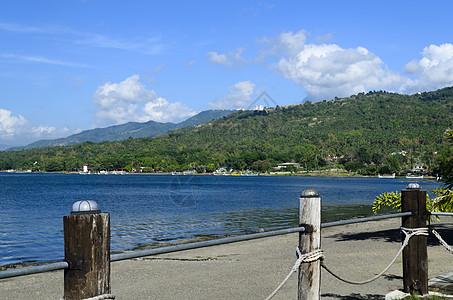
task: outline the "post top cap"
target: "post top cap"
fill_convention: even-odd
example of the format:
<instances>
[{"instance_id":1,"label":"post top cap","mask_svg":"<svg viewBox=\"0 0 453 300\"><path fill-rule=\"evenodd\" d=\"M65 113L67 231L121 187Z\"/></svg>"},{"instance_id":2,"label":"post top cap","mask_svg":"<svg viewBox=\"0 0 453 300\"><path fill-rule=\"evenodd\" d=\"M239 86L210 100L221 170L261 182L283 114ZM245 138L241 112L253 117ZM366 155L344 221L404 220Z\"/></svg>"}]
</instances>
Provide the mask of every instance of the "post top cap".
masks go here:
<instances>
[{"instance_id":1,"label":"post top cap","mask_svg":"<svg viewBox=\"0 0 453 300\"><path fill-rule=\"evenodd\" d=\"M84 214L89 214L100 213L101 211L98 203L94 200L79 200L75 202L74 203L72 207L71 215Z\"/></svg>"},{"instance_id":2,"label":"post top cap","mask_svg":"<svg viewBox=\"0 0 453 300\"><path fill-rule=\"evenodd\" d=\"M317 190L315 189L306 189L302 191L301 197L319 197L319 194Z\"/></svg>"},{"instance_id":3,"label":"post top cap","mask_svg":"<svg viewBox=\"0 0 453 300\"><path fill-rule=\"evenodd\" d=\"M417 183L409 183L407 187L407 189L420 189L420 185Z\"/></svg>"}]
</instances>

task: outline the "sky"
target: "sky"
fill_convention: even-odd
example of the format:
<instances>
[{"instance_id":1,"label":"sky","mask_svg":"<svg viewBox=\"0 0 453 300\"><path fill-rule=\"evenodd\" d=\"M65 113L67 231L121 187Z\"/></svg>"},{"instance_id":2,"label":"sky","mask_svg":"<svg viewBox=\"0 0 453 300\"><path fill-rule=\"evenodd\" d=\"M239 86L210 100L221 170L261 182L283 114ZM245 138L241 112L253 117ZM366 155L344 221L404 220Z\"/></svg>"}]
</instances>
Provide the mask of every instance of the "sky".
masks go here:
<instances>
[{"instance_id":1,"label":"sky","mask_svg":"<svg viewBox=\"0 0 453 300\"><path fill-rule=\"evenodd\" d=\"M3 1L0 17L0 148L25 145L37 140L64 137L84 130L136 121L179 122L203 110L248 108L252 103L282 106L345 97L362 92L382 90L406 94L429 91L453 85L453 1L384 0L376 1L306 1L171 1L63 0Z\"/></svg>"}]
</instances>

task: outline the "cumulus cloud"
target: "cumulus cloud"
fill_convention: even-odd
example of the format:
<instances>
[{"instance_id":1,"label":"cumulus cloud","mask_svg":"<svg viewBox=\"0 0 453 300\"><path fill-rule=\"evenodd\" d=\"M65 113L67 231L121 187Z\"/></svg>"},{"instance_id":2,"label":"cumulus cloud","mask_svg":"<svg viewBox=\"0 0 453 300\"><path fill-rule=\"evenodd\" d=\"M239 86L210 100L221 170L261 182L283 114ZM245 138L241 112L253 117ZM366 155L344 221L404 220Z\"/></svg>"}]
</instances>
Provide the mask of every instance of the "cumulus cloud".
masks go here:
<instances>
[{"instance_id":1,"label":"cumulus cloud","mask_svg":"<svg viewBox=\"0 0 453 300\"><path fill-rule=\"evenodd\" d=\"M187 117L193 116L196 112L179 102L171 103L162 97L158 97L153 90L148 90L142 82L140 82L140 75L133 75L119 83L106 83L98 88L93 95L93 102L97 108L96 116L97 120L100 125L107 125L121 124L132 121L145 122L151 120L159 122L178 122Z\"/></svg>"},{"instance_id":2,"label":"cumulus cloud","mask_svg":"<svg viewBox=\"0 0 453 300\"><path fill-rule=\"evenodd\" d=\"M208 54L207 54L211 62L222 65L227 66L231 66L232 64L232 63L228 58L226 54L219 54L216 52L208 52Z\"/></svg>"},{"instance_id":3,"label":"cumulus cloud","mask_svg":"<svg viewBox=\"0 0 453 300\"><path fill-rule=\"evenodd\" d=\"M55 139L69 134L69 128L58 129L54 127L42 125L36 126L32 126L28 120L27 120L20 114L16 116L10 111L5 109L0 108L0 143L5 144L18 145L24 145L40 139Z\"/></svg>"},{"instance_id":4,"label":"cumulus cloud","mask_svg":"<svg viewBox=\"0 0 453 300\"><path fill-rule=\"evenodd\" d=\"M223 97L212 103L207 104L213 108L222 109L231 109L242 108L249 105L252 98L254 92L255 84L250 81L243 81L235 84L229 88L229 94Z\"/></svg>"},{"instance_id":5,"label":"cumulus cloud","mask_svg":"<svg viewBox=\"0 0 453 300\"><path fill-rule=\"evenodd\" d=\"M334 44L321 43L317 44L308 42L308 33L302 30L296 33L286 32L270 39L264 38L260 42L268 45L261 50L255 61L262 62L268 59L277 59L272 66L281 76L292 80L307 92L307 99L316 101L326 99L331 99L337 96L341 97L371 90L384 90L410 94L421 91L429 91L453 85L453 44L431 45L423 49L421 59L408 62L404 69L405 74L389 70L386 64L377 56L364 47L346 49Z\"/></svg>"},{"instance_id":6,"label":"cumulus cloud","mask_svg":"<svg viewBox=\"0 0 453 300\"><path fill-rule=\"evenodd\" d=\"M22 115L14 116L13 117L12 112L5 109L0 109L0 137L3 139L8 139L14 137L14 135L28 124L28 122Z\"/></svg>"},{"instance_id":7,"label":"cumulus cloud","mask_svg":"<svg viewBox=\"0 0 453 300\"><path fill-rule=\"evenodd\" d=\"M267 45L267 47L262 48L259 50L260 54L255 60L258 62L263 62L266 57L277 56L280 52L284 55L293 56L297 55L304 47L307 39L307 35L306 31L302 30L294 34L291 32L282 33L278 36L270 39L265 37L258 41L258 43Z\"/></svg>"},{"instance_id":8,"label":"cumulus cloud","mask_svg":"<svg viewBox=\"0 0 453 300\"><path fill-rule=\"evenodd\" d=\"M453 85L453 44L447 43L439 46L435 45L431 45L424 48L421 54L423 57L419 60L413 60L406 64L404 69L407 74L415 76L416 77L402 86L401 91L405 93L413 93L421 91L435 90L447 86Z\"/></svg>"},{"instance_id":9,"label":"cumulus cloud","mask_svg":"<svg viewBox=\"0 0 453 300\"><path fill-rule=\"evenodd\" d=\"M241 47L237 48L235 52L230 52L226 54L220 54L216 52L208 52L208 56L210 61L213 63L223 65L229 67L233 66L234 65L241 65L249 62L251 60L245 59L242 55L245 49Z\"/></svg>"},{"instance_id":10,"label":"cumulus cloud","mask_svg":"<svg viewBox=\"0 0 453 300\"><path fill-rule=\"evenodd\" d=\"M284 77L291 79L302 87L308 94L307 99L316 100L331 99L336 96L345 96L370 90L381 90L396 91L402 83L406 81L405 77L396 72L390 71L381 59L363 47L346 49L334 44L308 44L306 34L303 30L295 34L291 33L282 33L277 39L272 51L279 51L284 54L274 66L279 73Z\"/></svg>"}]
</instances>

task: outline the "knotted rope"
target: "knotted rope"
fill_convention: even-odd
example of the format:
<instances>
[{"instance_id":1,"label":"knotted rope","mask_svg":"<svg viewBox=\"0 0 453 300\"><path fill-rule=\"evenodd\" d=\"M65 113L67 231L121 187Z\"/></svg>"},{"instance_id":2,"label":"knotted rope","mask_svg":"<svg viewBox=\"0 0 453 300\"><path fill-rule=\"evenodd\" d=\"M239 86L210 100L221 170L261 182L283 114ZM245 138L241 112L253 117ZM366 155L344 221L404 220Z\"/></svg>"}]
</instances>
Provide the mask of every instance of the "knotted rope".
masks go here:
<instances>
[{"instance_id":1,"label":"knotted rope","mask_svg":"<svg viewBox=\"0 0 453 300\"><path fill-rule=\"evenodd\" d=\"M96 297L86 298L82 300L100 300L115 299L115 295L113 294L101 294L103 295L94 296Z\"/></svg>"},{"instance_id":2,"label":"knotted rope","mask_svg":"<svg viewBox=\"0 0 453 300\"><path fill-rule=\"evenodd\" d=\"M432 233L437 237L439 241L449 252L453 254L453 248L445 242L440 235L436 230L432 229Z\"/></svg>"},{"instance_id":3,"label":"knotted rope","mask_svg":"<svg viewBox=\"0 0 453 300\"><path fill-rule=\"evenodd\" d=\"M115 299L115 295L113 294L102 294L104 295L99 295L94 297L82 299L85 300L100 300Z\"/></svg>"},{"instance_id":4,"label":"knotted rope","mask_svg":"<svg viewBox=\"0 0 453 300\"><path fill-rule=\"evenodd\" d=\"M324 257L323 255L323 251L319 249L302 255L298 246L296 249L297 256L298 258L296 261L294 265L289 273L279 286L265 299L267 300L271 299L283 286L289 279L293 273L297 272L297 271L299 267L302 263L309 263L313 262L317 260L321 260L321 262Z\"/></svg>"},{"instance_id":5,"label":"knotted rope","mask_svg":"<svg viewBox=\"0 0 453 300\"><path fill-rule=\"evenodd\" d=\"M396 260L403 250L407 245L411 237L421 235L428 236L428 228L407 228L401 227L401 231L405 234L405 238L403 242L402 246L394 258L386 268L381 272L372 278L362 281L352 281L344 279L335 274L329 269L325 265L322 261L321 266L328 272L333 276L341 281L349 284L358 285L369 283L377 279L382 275L394 264Z\"/></svg>"}]
</instances>

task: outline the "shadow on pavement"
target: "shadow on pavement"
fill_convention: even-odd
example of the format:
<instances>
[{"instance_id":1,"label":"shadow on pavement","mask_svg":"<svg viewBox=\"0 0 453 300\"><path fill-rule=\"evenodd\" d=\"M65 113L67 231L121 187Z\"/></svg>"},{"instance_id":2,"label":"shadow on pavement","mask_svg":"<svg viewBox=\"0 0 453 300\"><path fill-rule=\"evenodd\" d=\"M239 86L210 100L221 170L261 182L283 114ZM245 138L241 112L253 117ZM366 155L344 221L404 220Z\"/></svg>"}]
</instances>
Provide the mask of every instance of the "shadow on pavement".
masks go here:
<instances>
[{"instance_id":1,"label":"shadow on pavement","mask_svg":"<svg viewBox=\"0 0 453 300\"><path fill-rule=\"evenodd\" d=\"M403 280L403 277L398 275L388 274L384 274L382 275L386 280L390 281L397 280Z\"/></svg>"},{"instance_id":2,"label":"shadow on pavement","mask_svg":"<svg viewBox=\"0 0 453 300\"><path fill-rule=\"evenodd\" d=\"M393 229L377 231L368 232L354 233L350 234L346 233L345 234L341 233L333 235L324 236L324 238L333 238L337 241L348 241L357 240L361 241L366 240L382 240L386 242L397 243L402 243L402 234L399 228L397 229ZM437 224L430 227L436 230L441 236L449 245L453 245L453 239L452 228L451 224ZM428 238L428 246L435 246L440 244L437 238L431 233Z\"/></svg>"}]
</instances>

